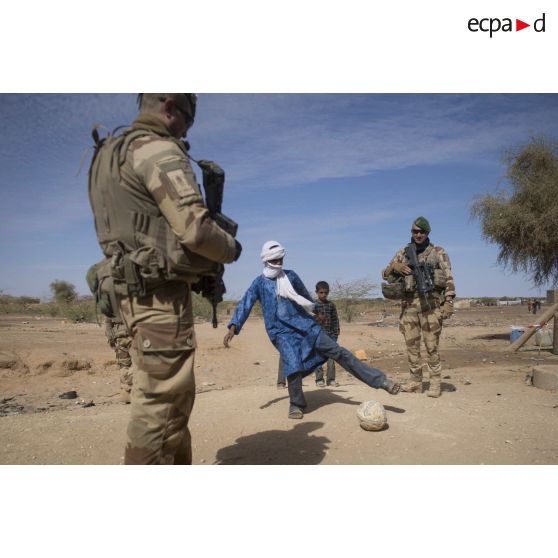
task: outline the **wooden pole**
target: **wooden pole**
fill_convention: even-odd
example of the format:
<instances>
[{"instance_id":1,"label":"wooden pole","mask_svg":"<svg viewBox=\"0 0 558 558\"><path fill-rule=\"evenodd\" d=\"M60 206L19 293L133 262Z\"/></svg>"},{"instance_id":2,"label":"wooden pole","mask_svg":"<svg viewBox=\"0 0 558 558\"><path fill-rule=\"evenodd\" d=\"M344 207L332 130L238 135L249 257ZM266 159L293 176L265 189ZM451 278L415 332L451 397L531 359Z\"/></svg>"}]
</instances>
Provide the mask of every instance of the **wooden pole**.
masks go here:
<instances>
[{"instance_id":1,"label":"wooden pole","mask_svg":"<svg viewBox=\"0 0 558 558\"><path fill-rule=\"evenodd\" d=\"M552 353L558 356L558 320L555 314L554 318L553 331L553 344ZM547 290L547 302L552 304L553 303L558 302L558 290L552 289L554 290Z\"/></svg>"},{"instance_id":2,"label":"wooden pole","mask_svg":"<svg viewBox=\"0 0 558 558\"><path fill-rule=\"evenodd\" d=\"M546 312L544 312L541 316L538 323L528 327L525 331L521 337L520 337L506 349L509 351L516 351L526 343L538 329L542 328L549 321L553 318L555 314L558 310L558 303L554 303Z\"/></svg>"}]
</instances>

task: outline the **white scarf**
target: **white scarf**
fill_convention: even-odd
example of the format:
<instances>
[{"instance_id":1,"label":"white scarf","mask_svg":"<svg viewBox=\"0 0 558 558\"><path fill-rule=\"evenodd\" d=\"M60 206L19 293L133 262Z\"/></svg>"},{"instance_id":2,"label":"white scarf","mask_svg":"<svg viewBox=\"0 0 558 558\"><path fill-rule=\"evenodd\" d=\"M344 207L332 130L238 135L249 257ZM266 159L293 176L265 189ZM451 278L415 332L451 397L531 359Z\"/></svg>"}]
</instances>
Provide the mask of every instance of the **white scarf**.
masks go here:
<instances>
[{"instance_id":1,"label":"white scarf","mask_svg":"<svg viewBox=\"0 0 558 558\"><path fill-rule=\"evenodd\" d=\"M284 271L282 265L269 264L269 260L273 260L283 258L286 252L284 248L277 242L273 241L268 241L262 246L261 259L264 264L263 275L271 279L276 278L276 291L279 296L290 299L299 305L310 314L312 314L315 306L313 302L307 299L296 292Z\"/></svg>"}]
</instances>

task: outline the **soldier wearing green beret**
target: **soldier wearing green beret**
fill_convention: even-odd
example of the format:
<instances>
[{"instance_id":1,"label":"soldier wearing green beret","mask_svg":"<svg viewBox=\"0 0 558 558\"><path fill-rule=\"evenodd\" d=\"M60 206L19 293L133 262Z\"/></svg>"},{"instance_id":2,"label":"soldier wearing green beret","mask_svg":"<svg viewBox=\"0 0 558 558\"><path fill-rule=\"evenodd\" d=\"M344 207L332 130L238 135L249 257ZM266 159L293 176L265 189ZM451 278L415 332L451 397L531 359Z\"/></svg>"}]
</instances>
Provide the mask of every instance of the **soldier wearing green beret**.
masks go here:
<instances>
[{"instance_id":1,"label":"soldier wearing green beret","mask_svg":"<svg viewBox=\"0 0 558 558\"><path fill-rule=\"evenodd\" d=\"M397 252L383 272L383 279L402 277L405 286L401 302L400 330L405 339L410 370L410 380L402 386L402 391L419 393L423 393L423 370L420 351L421 337L424 342L427 353L426 366L430 376L430 385L426 395L438 398L441 394L441 365L438 349L443 320L448 319L453 314L453 300L455 296L455 287L449 257L442 247L431 244L429 237L431 230L430 222L422 215L413 221L411 229L411 242L408 246L415 250L418 262L426 264L423 269L427 270L427 283L432 287L428 293L419 293L406 246Z\"/></svg>"}]
</instances>

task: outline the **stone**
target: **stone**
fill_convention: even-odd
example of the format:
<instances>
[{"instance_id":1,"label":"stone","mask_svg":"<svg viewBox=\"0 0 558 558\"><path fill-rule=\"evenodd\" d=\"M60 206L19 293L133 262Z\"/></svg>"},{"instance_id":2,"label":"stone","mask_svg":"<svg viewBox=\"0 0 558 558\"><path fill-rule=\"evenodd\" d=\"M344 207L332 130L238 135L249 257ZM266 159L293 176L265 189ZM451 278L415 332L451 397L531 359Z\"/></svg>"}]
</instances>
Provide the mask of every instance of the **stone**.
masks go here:
<instances>
[{"instance_id":1,"label":"stone","mask_svg":"<svg viewBox=\"0 0 558 558\"><path fill-rule=\"evenodd\" d=\"M361 349L354 351L354 353L355 357L360 360L362 361L366 361L367 359L367 355L365 351Z\"/></svg>"},{"instance_id":2,"label":"stone","mask_svg":"<svg viewBox=\"0 0 558 558\"><path fill-rule=\"evenodd\" d=\"M533 368L532 385L538 388L548 390L558 390L558 366L554 365L540 365Z\"/></svg>"}]
</instances>

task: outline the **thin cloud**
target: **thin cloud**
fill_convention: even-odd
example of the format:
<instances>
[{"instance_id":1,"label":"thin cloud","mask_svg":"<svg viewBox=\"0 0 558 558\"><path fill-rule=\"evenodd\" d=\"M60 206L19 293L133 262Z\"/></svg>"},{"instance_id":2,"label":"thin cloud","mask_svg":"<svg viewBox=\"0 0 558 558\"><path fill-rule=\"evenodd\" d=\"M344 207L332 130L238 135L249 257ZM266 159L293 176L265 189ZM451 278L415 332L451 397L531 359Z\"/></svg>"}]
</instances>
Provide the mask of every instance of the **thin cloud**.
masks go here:
<instances>
[{"instance_id":1,"label":"thin cloud","mask_svg":"<svg viewBox=\"0 0 558 558\"><path fill-rule=\"evenodd\" d=\"M229 180L241 188L274 188L304 184L326 178L359 177L376 171L399 169L417 165L432 165L445 162L474 161L492 155L533 130L545 130L558 115L557 103L539 107L516 98L483 96L351 96L264 96L256 99L252 96L237 95L230 98L213 100L214 104L222 101L222 105L214 106L211 114L221 114L220 120L209 117L207 129L201 134L201 150L209 142L202 137L208 132L220 138ZM231 121L224 122L232 114Z\"/></svg>"}]
</instances>

